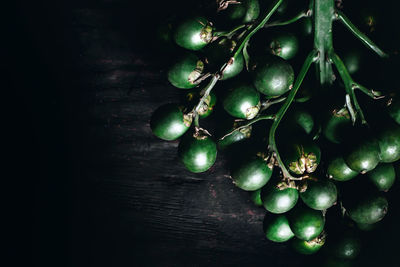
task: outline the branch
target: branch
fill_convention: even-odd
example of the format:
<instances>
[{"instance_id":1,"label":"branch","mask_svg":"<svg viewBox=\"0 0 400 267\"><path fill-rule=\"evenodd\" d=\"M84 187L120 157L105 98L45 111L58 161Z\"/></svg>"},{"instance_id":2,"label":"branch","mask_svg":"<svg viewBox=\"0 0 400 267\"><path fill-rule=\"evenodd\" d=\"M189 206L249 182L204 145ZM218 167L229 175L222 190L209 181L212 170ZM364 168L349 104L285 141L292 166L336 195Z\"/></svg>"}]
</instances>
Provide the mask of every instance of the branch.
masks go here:
<instances>
[{"instance_id":1,"label":"branch","mask_svg":"<svg viewBox=\"0 0 400 267\"><path fill-rule=\"evenodd\" d=\"M230 132L221 137L219 140L222 140L231 135L235 132L242 129L247 127L259 121L264 120L273 120L275 117L275 115L261 115L259 116L258 116L252 120L248 121L247 123L236 128Z\"/></svg>"},{"instance_id":2,"label":"branch","mask_svg":"<svg viewBox=\"0 0 400 267\"><path fill-rule=\"evenodd\" d=\"M310 17L311 15L311 10L309 9L310 10L302 11L296 15L292 18L285 21L278 21L272 22L268 24L264 25L264 28L267 28L277 26L282 26L290 24L295 22L305 17Z\"/></svg>"},{"instance_id":3,"label":"branch","mask_svg":"<svg viewBox=\"0 0 400 267\"><path fill-rule=\"evenodd\" d=\"M381 57L385 58L389 56L379 48L373 41L368 38L368 36L361 32L344 14L344 13L339 10L336 10L336 15L338 20L339 19L347 28L347 29L351 31L362 43L375 52Z\"/></svg>"},{"instance_id":4,"label":"branch","mask_svg":"<svg viewBox=\"0 0 400 267\"><path fill-rule=\"evenodd\" d=\"M275 134L281 120L293 101L297 92L307 73L312 63L316 61L319 57L319 53L315 50L312 50L309 54L305 60L301 69L297 77L293 87L288 96L286 100L277 113L274 121L270 129L269 134L269 151L273 153L282 171L284 177L292 180L296 180L296 177L291 176L289 172L282 161L278 152L275 138Z\"/></svg>"},{"instance_id":5,"label":"branch","mask_svg":"<svg viewBox=\"0 0 400 267\"><path fill-rule=\"evenodd\" d=\"M357 113L360 117L362 124L367 124L366 120L357 100L355 93L356 84L351 77L346 67L343 62L340 58L336 53L332 52L330 55L330 58L333 62L338 71L345 86L346 94L346 105L350 113L352 120L353 124L355 123L357 115ZM354 104L354 109L353 107Z\"/></svg>"}]
</instances>

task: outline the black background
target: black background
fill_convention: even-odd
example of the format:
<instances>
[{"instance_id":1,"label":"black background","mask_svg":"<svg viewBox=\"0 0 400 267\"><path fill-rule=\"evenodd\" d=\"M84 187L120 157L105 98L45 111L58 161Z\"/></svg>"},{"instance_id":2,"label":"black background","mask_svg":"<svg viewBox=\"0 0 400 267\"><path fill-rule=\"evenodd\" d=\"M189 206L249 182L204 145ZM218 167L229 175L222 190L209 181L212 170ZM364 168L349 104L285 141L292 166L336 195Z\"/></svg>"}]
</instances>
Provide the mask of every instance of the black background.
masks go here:
<instances>
[{"instance_id":1,"label":"black background","mask_svg":"<svg viewBox=\"0 0 400 267\"><path fill-rule=\"evenodd\" d=\"M26 264L30 266L208 266L225 265L304 266L310 259L291 252L289 245L269 243L263 236L261 227L264 211L253 206L246 193L234 188L227 176L224 157L220 155L216 165L206 174L189 174L177 161L176 152L177 142L164 142L152 136L148 123L152 111L162 103L178 101L178 93L166 81L164 67L151 37L155 27L162 18L178 11L185 12L192 6L187 2L141 2L117 0L93 1L17 1L3 10L6 26L2 65L4 100L3 129L7 137L3 139L5 156L4 187L7 254L15 265ZM398 266L391 249L397 238L398 202L394 197L385 232L381 230L367 238L365 256L372 266L382 261L381 266Z\"/></svg>"}]
</instances>

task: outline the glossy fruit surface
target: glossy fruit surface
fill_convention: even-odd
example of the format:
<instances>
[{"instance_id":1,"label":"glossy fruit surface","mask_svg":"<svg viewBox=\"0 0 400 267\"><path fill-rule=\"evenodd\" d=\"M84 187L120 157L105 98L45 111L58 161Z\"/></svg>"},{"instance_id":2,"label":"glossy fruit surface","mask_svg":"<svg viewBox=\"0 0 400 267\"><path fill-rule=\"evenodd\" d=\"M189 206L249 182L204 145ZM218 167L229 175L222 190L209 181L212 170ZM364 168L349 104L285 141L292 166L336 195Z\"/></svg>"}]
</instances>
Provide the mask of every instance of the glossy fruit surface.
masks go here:
<instances>
[{"instance_id":1,"label":"glossy fruit surface","mask_svg":"<svg viewBox=\"0 0 400 267\"><path fill-rule=\"evenodd\" d=\"M280 32L275 32L271 34L268 42L268 51L272 54L280 57L286 60L292 59L297 53L298 51L299 46L298 41L295 35L292 34L287 32L279 31Z\"/></svg>"},{"instance_id":2,"label":"glossy fruit surface","mask_svg":"<svg viewBox=\"0 0 400 267\"><path fill-rule=\"evenodd\" d=\"M259 189L263 187L269 180L271 176L272 171L267 164L263 159L258 157L254 157L241 162L239 165L234 167L231 173L232 178L235 185L244 190L249 191L254 191Z\"/></svg>"},{"instance_id":3,"label":"glossy fruit surface","mask_svg":"<svg viewBox=\"0 0 400 267\"><path fill-rule=\"evenodd\" d=\"M324 240L319 241L315 240L306 241L298 238L294 238L292 242L292 246L294 249L296 251L301 254L308 255L310 255L315 253L321 249L325 242Z\"/></svg>"},{"instance_id":4,"label":"glossy fruit surface","mask_svg":"<svg viewBox=\"0 0 400 267\"><path fill-rule=\"evenodd\" d=\"M251 63L250 68L254 85L258 91L267 96L267 98L274 98L280 96L288 91L292 88L294 80L294 73L293 69L290 64L280 57L271 55L257 58L256 62Z\"/></svg>"},{"instance_id":5,"label":"glossy fruit surface","mask_svg":"<svg viewBox=\"0 0 400 267\"><path fill-rule=\"evenodd\" d=\"M160 106L153 114L151 118L150 125L153 133L158 137L164 140L175 140L184 134L189 128L192 121L192 118L183 114L182 110L180 108L177 104L165 104L167 105Z\"/></svg>"},{"instance_id":6,"label":"glossy fruit surface","mask_svg":"<svg viewBox=\"0 0 400 267\"><path fill-rule=\"evenodd\" d=\"M330 161L328 165L327 172L328 177L333 179L337 181L347 181L352 179L358 175L358 173L350 168L345 162L343 158L344 157L339 156Z\"/></svg>"},{"instance_id":7,"label":"glossy fruit surface","mask_svg":"<svg viewBox=\"0 0 400 267\"><path fill-rule=\"evenodd\" d=\"M284 242L294 237L294 235L290 228L288 220L285 215L275 215L267 214L264 219L264 223L263 224L264 228L264 232L267 238L268 239L274 242Z\"/></svg>"},{"instance_id":8,"label":"glossy fruit surface","mask_svg":"<svg viewBox=\"0 0 400 267\"><path fill-rule=\"evenodd\" d=\"M237 143L246 139L250 138L252 130L252 126L250 124L250 126L242 128L223 138L218 140L218 148L221 149L225 149L233 144ZM230 132L235 128L238 127L234 123L233 127L228 129L225 133L226 134Z\"/></svg>"},{"instance_id":9,"label":"glossy fruit surface","mask_svg":"<svg viewBox=\"0 0 400 267\"><path fill-rule=\"evenodd\" d=\"M362 57L363 57L360 51L354 50L356 51L352 51L345 53L345 55L343 57L343 61L348 70L350 74L353 74L359 71L359 70L362 65Z\"/></svg>"},{"instance_id":10,"label":"glossy fruit surface","mask_svg":"<svg viewBox=\"0 0 400 267\"><path fill-rule=\"evenodd\" d=\"M388 163L390 164L380 163L375 169L371 171L366 174L371 182L376 186L378 190L383 191L388 191L392 186L395 181L396 175L395 170L392 164Z\"/></svg>"},{"instance_id":11,"label":"glossy fruit surface","mask_svg":"<svg viewBox=\"0 0 400 267\"><path fill-rule=\"evenodd\" d=\"M213 165L216 159L217 153L216 145L214 141L208 135L202 134L197 135L191 133L184 136L181 141L178 148L178 154L180 159L188 170L194 173L198 173L206 171Z\"/></svg>"},{"instance_id":12,"label":"glossy fruit surface","mask_svg":"<svg viewBox=\"0 0 400 267\"><path fill-rule=\"evenodd\" d=\"M262 189L261 194L261 198L264 206L268 211L272 213L279 214L284 213L292 209L296 204L298 200L299 195L297 189L289 188L281 189L277 187L277 184L273 184L267 186Z\"/></svg>"},{"instance_id":13,"label":"glossy fruit surface","mask_svg":"<svg viewBox=\"0 0 400 267\"><path fill-rule=\"evenodd\" d=\"M194 82L201 76L204 69L204 64L196 55L189 53L185 53L182 57L177 60L170 68L168 72L168 79L172 85L178 88L185 89L194 88L197 84Z\"/></svg>"},{"instance_id":14,"label":"glossy fruit surface","mask_svg":"<svg viewBox=\"0 0 400 267\"><path fill-rule=\"evenodd\" d=\"M400 126L394 124L384 128L380 130L377 136L378 144L379 142L380 151L379 156L380 154L381 161L387 163L391 163L396 161L400 159Z\"/></svg>"},{"instance_id":15,"label":"glossy fruit surface","mask_svg":"<svg viewBox=\"0 0 400 267\"><path fill-rule=\"evenodd\" d=\"M287 116L286 120L283 122L290 127L289 125L296 125L303 129L306 134L310 134L314 128L314 120L310 112L309 113L306 109L299 107L295 107Z\"/></svg>"},{"instance_id":16,"label":"glossy fruit surface","mask_svg":"<svg viewBox=\"0 0 400 267\"><path fill-rule=\"evenodd\" d=\"M321 158L321 152L319 148L316 143L309 140L299 140L301 141L288 144L286 146L282 152L282 157L286 166L287 166L290 171L296 174L300 175L306 173L311 173L315 171L320 162Z\"/></svg>"},{"instance_id":17,"label":"glossy fruit surface","mask_svg":"<svg viewBox=\"0 0 400 267\"><path fill-rule=\"evenodd\" d=\"M304 203L311 208L317 210L325 210L332 206L336 202L337 198L337 190L335 185L331 181L325 180L317 180L319 181L307 180L307 188L305 192L300 193L300 196Z\"/></svg>"},{"instance_id":18,"label":"glossy fruit surface","mask_svg":"<svg viewBox=\"0 0 400 267\"><path fill-rule=\"evenodd\" d=\"M257 206L262 206L263 204L261 198L261 189L262 191L261 187L260 189L251 192L250 197L253 203Z\"/></svg>"},{"instance_id":19,"label":"glossy fruit surface","mask_svg":"<svg viewBox=\"0 0 400 267\"><path fill-rule=\"evenodd\" d=\"M257 0L241 0L239 4L230 4L227 9L222 11L221 15L225 16L226 20L230 21L232 23L248 23L258 18L260 12L259 1Z\"/></svg>"},{"instance_id":20,"label":"glossy fruit surface","mask_svg":"<svg viewBox=\"0 0 400 267\"><path fill-rule=\"evenodd\" d=\"M216 71L220 70L221 66L229 60L232 52L236 45L236 42L230 39L226 38L220 38L210 44L205 52L208 64L212 71ZM244 66L244 61L243 54L241 53L236 57L234 58L233 63L226 67L220 80L226 80L231 78L239 74L243 70Z\"/></svg>"},{"instance_id":21,"label":"glossy fruit surface","mask_svg":"<svg viewBox=\"0 0 400 267\"><path fill-rule=\"evenodd\" d=\"M192 17L194 18L189 18L181 22L175 29L173 36L174 41L180 46L187 49L192 50L199 50L205 46L211 41L212 37L212 27L209 23L207 19L203 17Z\"/></svg>"},{"instance_id":22,"label":"glossy fruit surface","mask_svg":"<svg viewBox=\"0 0 400 267\"><path fill-rule=\"evenodd\" d=\"M400 100L398 99L394 99L388 107L387 110L389 114L397 123L398 124L400 124Z\"/></svg>"},{"instance_id":23,"label":"glossy fruit surface","mask_svg":"<svg viewBox=\"0 0 400 267\"><path fill-rule=\"evenodd\" d=\"M325 138L332 142L337 144L341 143L346 135L351 129L352 125L349 113L346 108L341 110L335 110L331 111L324 121L323 125L322 132Z\"/></svg>"},{"instance_id":24,"label":"glossy fruit surface","mask_svg":"<svg viewBox=\"0 0 400 267\"><path fill-rule=\"evenodd\" d=\"M260 108L260 97L259 93L255 90L253 86L245 84L238 84L235 85L227 91L223 99L223 106L225 110L231 115L238 118L247 119L251 119L255 117L258 113Z\"/></svg>"},{"instance_id":25,"label":"glossy fruit surface","mask_svg":"<svg viewBox=\"0 0 400 267\"><path fill-rule=\"evenodd\" d=\"M334 236L331 240L330 238L330 243L328 243L329 247L329 251L336 257L342 259L353 259L357 257L360 252L361 246L361 242L354 234L350 233L343 233L345 234L338 236Z\"/></svg>"},{"instance_id":26,"label":"glossy fruit surface","mask_svg":"<svg viewBox=\"0 0 400 267\"><path fill-rule=\"evenodd\" d=\"M349 206L345 203L345 207L347 211L348 216L357 223L370 224L375 223L379 221L384 217L387 212L388 208L388 203L385 197L377 195L379 196L369 196L356 202Z\"/></svg>"},{"instance_id":27,"label":"glossy fruit surface","mask_svg":"<svg viewBox=\"0 0 400 267\"><path fill-rule=\"evenodd\" d=\"M375 168L378 164L380 160L379 153L380 149L377 140L372 138L360 138L360 140L355 140L355 143L351 144L351 147L348 152L344 155L344 159L347 165L353 170L357 172L364 173L369 171Z\"/></svg>"},{"instance_id":28,"label":"glossy fruit surface","mask_svg":"<svg viewBox=\"0 0 400 267\"><path fill-rule=\"evenodd\" d=\"M325 222L322 213L319 211L315 210L305 207L297 207L290 212L288 216L289 222L290 227L297 238L308 241L313 239L320 235L324 227Z\"/></svg>"}]
</instances>

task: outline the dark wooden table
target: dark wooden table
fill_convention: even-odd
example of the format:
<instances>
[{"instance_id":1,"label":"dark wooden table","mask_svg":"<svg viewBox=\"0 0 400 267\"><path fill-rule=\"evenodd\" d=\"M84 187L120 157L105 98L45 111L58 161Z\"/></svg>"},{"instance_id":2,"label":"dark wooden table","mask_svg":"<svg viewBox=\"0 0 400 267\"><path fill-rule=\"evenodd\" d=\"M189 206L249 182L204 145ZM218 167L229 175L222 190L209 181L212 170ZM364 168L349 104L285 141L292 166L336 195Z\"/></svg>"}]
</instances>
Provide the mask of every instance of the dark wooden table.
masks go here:
<instances>
[{"instance_id":1,"label":"dark wooden table","mask_svg":"<svg viewBox=\"0 0 400 267\"><path fill-rule=\"evenodd\" d=\"M160 16L170 13L180 5L179 1L160 4L155 2L141 3L123 0L100 0L96 1L72 1L29 3L19 3L17 15L9 19L18 31L11 31L10 35L16 42L12 46L10 57L13 63L7 79L19 106L12 109L20 119L10 124L16 131L12 135L20 140L11 155L26 160L25 166L16 165L15 170L27 186L20 193L25 196L15 200L16 209L12 209L15 227L29 231L18 231L10 247L19 246L21 238L28 236L33 227L31 257L21 257L21 250L9 249L12 256L21 260L32 259L37 266L283 266L304 266L309 258L292 253L288 244L277 244L267 241L262 232L262 221L266 211L251 204L248 194L234 187L227 175L226 160L222 154L210 171L200 174L189 173L177 160L177 142L166 142L153 137L149 127L149 121L152 111L161 104L178 101L178 92L165 79L165 65L152 49L153 45L147 42Z\"/></svg>"}]
</instances>

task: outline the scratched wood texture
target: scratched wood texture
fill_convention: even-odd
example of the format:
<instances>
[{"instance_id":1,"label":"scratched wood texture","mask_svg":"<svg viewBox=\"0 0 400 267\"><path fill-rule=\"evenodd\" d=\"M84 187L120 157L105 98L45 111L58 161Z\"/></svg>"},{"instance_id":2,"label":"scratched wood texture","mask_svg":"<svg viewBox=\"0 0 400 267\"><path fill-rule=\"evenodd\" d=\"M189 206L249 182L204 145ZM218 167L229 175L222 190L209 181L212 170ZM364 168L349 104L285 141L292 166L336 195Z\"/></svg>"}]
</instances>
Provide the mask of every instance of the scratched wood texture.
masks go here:
<instances>
[{"instance_id":1,"label":"scratched wood texture","mask_svg":"<svg viewBox=\"0 0 400 267\"><path fill-rule=\"evenodd\" d=\"M165 74L166 58L154 51L151 35L159 18L194 5L196 1L160 3L153 2L141 3L123 0L99 0L19 5L20 11L14 21L26 35L22 37L13 32L19 43L13 55L16 70L31 69L24 80L19 80L16 74L12 74L16 94L25 101L19 115L34 129L32 148L40 150L39 156L33 152L27 155L31 158L31 172L41 172L41 178L28 183L36 190L33 196L35 206L32 211L33 243L33 259L37 266L262 266L313 266L309 258L292 252L289 245L269 242L262 233L262 221L266 211L251 204L248 194L234 187L229 178L225 155L219 154L215 165L207 173L191 174L178 162L176 153L178 142L167 142L155 138L150 131L149 122L152 111L162 104L179 100L179 92L166 82ZM34 45L24 52L24 38ZM21 133L22 146L30 142ZM30 89L18 92L18 86ZM29 202L21 200L21 207ZM388 257L383 251L380 257ZM19 225L25 225L21 219ZM17 127L24 128L17 122Z\"/></svg>"}]
</instances>

